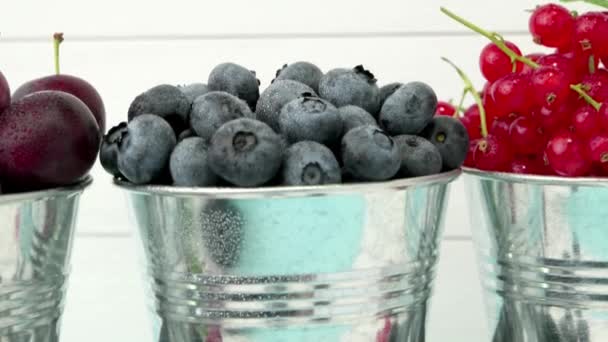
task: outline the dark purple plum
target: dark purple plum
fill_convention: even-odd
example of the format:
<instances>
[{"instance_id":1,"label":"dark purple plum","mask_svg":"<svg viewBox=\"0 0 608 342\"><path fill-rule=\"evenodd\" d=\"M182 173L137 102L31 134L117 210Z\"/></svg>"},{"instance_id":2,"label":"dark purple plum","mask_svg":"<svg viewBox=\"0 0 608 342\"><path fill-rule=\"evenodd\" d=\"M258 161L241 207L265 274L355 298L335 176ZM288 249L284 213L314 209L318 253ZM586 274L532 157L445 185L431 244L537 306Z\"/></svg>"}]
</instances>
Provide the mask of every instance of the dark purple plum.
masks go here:
<instances>
[{"instance_id":1,"label":"dark purple plum","mask_svg":"<svg viewBox=\"0 0 608 342\"><path fill-rule=\"evenodd\" d=\"M81 100L70 94L58 91L39 91L12 103L0 116L0 169L2 173L3 184L10 184L15 190L26 190L72 184L85 176L95 163L100 144L101 137L98 124L90 110Z\"/></svg>"},{"instance_id":2,"label":"dark purple plum","mask_svg":"<svg viewBox=\"0 0 608 342\"><path fill-rule=\"evenodd\" d=\"M9 85L6 79L2 73L1 71L0 74L0 113L6 109L10 104L11 98Z\"/></svg>"}]
</instances>

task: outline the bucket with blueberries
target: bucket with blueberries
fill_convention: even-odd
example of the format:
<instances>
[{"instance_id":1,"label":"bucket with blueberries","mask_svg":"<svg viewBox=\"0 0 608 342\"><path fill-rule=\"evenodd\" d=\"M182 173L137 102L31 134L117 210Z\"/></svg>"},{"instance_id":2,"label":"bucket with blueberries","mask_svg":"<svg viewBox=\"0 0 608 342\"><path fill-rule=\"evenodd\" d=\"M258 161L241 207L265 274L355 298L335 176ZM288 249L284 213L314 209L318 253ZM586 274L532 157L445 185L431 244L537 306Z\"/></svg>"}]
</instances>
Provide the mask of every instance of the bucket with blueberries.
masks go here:
<instances>
[{"instance_id":1,"label":"bucket with blueberries","mask_svg":"<svg viewBox=\"0 0 608 342\"><path fill-rule=\"evenodd\" d=\"M460 171L454 171L440 175L378 183L253 189L179 188L167 186L139 186L117 181L128 193L131 208L144 249L156 325L156 341L345 341L423 341L426 320L426 307L432 287L448 184Z\"/></svg>"},{"instance_id":2,"label":"bucket with blueberries","mask_svg":"<svg viewBox=\"0 0 608 342\"><path fill-rule=\"evenodd\" d=\"M59 342L60 323L67 285L72 242L79 199L82 192L92 182L90 178L71 186L31 192L0 195L0 341L13 342Z\"/></svg>"},{"instance_id":3,"label":"bucket with blueberries","mask_svg":"<svg viewBox=\"0 0 608 342\"><path fill-rule=\"evenodd\" d=\"M400 341L417 342L425 340L426 313L436 265L449 183L458 176L468 148L466 130L456 118L434 116L439 101L430 86L419 82L389 84L381 89L372 74L361 66L331 70L325 73L311 63L299 62L282 67L273 82L259 95L257 75L232 62L215 66L207 83L185 86L159 85L136 97L129 110L129 121L112 128L102 141L101 162L127 194L130 210L142 243L155 325L155 342L245 341L258 342L379 342Z\"/></svg>"}]
</instances>

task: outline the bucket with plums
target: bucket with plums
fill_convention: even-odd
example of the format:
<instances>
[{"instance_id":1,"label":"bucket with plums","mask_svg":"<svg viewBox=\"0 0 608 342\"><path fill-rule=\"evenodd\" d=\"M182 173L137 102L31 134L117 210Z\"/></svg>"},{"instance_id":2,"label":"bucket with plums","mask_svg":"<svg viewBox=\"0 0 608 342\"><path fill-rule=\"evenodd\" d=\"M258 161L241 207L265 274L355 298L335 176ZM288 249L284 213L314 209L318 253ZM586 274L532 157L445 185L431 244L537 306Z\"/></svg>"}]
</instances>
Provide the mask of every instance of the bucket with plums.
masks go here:
<instances>
[{"instance_id":1,"label":"bucket with plums","mask_svg":"<svg viewBox=\"0 0 608 342\"><path fill-rule=\"evenodd\" d=\"M608 197L608 76L605 62L608 55L608 15L604 12L594 11L575 13L559 4L546 4L533 9L529 22L529 28L535 42L543 46L544 52L523 56L515 44L504 40L500 35L486 31L445 9L445 14L491 40L479 56L480 69L487 82L481 94L475 91L465 74L460 73L477 103L460 117L472 138L465 168L472 231L478 255L480 277L484 286L489 328L488 340L516 342L571 341L608 341L608 228L608 211L604 204ZM608 5L604 0L593 3Z\"/></svg>"},{"instance_id":2,"label":"bucket with plums","mask_svg":"<svg viewBox=\"0 0 608 342\"><path fill-rule=\"evenodd\" d=\"M334 69L324 73L312 63L298 62L284 66L261 95L255 73L231 62L215 66L206 83L184 86L158 85L136 97L129 109L129 120L112 128L102 141L101 163L127 195L130 212L141 242L154 324L155 342L233 341L318 341L379 342L424 340L427 312L437 260L449 183L458 177L468 149L467 129L455 118L435 116L438 100L430 86L420 82L390 84L380 89L373 75L362 67Z\"/></svg>"},{"instance_id":3,"label":"bucket with plums","mask_svg":"<svg viewBox=\"0 0 608 342\"><path fill-rule=\"evenodd\" d=\"M60 324L70 268L70 257L80 196L92 180L88 174L96 160L103 131L105 114L102 100L96 90L87 82L77 77L61 74L57 74L29 81L20 87L11 95L7 81L0 72L0 328L0 342L55 342L59 340ZM56 57L62 36L58 33L55 37Z\"/></svg>"}]
</instances>

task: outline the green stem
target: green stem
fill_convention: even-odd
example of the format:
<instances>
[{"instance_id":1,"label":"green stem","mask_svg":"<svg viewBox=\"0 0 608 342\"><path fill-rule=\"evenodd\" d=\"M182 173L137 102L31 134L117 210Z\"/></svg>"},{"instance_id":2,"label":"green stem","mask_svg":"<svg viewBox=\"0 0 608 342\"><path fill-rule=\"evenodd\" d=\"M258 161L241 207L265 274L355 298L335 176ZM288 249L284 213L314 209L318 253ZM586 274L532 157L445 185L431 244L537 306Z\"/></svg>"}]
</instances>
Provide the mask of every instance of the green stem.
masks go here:
<instances>
[{"instance_id":1,"label":"green stem","mask_svg":"<svg viewBox=\"0 0 608 342\"><path fill-rule=\"evenodd\" d=\"M595 5L606 8L608 8L608 0L561 0L559 1L565 3L582 2L587 3Z\"/></svg>"},{"instance_id":2,"label":"green stem","mask_svg":"<svg viewBox=\"0 0 608 342\"><path fill-rule=\"evenodd\" d=\"M465 88L463 91L461 98L455 112L453 116L454 118L458 118L460 116L460 112L463 108L464 101L468 92L469 92L469 89Z\"/></svg>"},{"instance_id":3,"label":"green stem","mask_svg":"<svg viewBox=\"0 0 608 342\"><path fill-rule=\"evenodd\" d=\"M58 76L60 73L60 45L63 41L63 33L55 33L53 36L54 56L55 72Z\"/></svg>"},{"instance_id":4,"label":"green stem","mask_svg":"<svg viewBox=\"0 0 608 342\"><path fill-rule=\"evenodd\" d=\"M451 61L443 56L441 59L453 67L459 75L463 81L465 85L465 91L470 93L474 98L480 112L481 130L482 135L484 138L488 135L488 131L486 119L486 115L481 98L470 79L462 70Z\"/></svg>"},{"instance_id":5,"label":"green stem","mask_svg":"<svg viewBox=\"0 0 608 342\"><path fill-rule=\"evenodd\" d=\"M513 63L518 61L527 65L533 68L538 68L539 66L537 63L528 58L521 56L509 48L505 43L504 39L499 34L487 31L477 26L463 18L443 7L441 7L441 11L449 17L463 25L473 31L478 33L487 38L500 48L504 53L510 57Z\"/></svg>"},{"instance_id":6,"label":"green stem","mask_svg":"<svg viewBox=\"0 0 608 342\"><path fill-rule=\"evenodd\" d=\"M590 96L583 88L584 87L580 84L576 84L578 85L571 85L570 88L571 89L576 92L589 104L596 110L599 111L602 105L602 104L597 101Z\"/></svg>"},{"instance_id":7,"label":"green stem","mask_svg":"<svg viewBox=\"0 0 608 342\"><path fill-rule=\"evenodd\" d=\"M596 72L595 61L595 56L593 55L592 54L589 58L588 63L588 67L590 74L594 74Z\"/></svg>"}]
</instances>

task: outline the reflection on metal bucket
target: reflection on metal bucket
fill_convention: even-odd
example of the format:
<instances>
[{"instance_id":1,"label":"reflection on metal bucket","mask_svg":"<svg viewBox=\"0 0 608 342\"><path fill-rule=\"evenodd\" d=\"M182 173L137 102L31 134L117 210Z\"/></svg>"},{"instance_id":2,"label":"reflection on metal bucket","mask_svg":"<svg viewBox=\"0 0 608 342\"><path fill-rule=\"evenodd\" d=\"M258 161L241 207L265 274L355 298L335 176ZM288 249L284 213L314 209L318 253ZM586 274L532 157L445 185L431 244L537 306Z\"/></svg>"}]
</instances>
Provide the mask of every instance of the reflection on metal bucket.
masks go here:
<instances>
[{"instance_id":1,"label":"reflection on metal bucket","mask_svg":"<svg viewBox=\"0 0 608 342\"><path fill-rule=\"evenodd\" d=\"M126 190L143 247L154 306L154 317L157 324L155 342L213 342L217 341L294 342L306 341L369 342L424 341L426 306L431 290L440 237L448 183L459 175L459 170L436 176L374 184L361 184L298 188L230 189L200 189L153 186L134 186L118 181L118 185Z\"/></svg>"},{"instance_id":2,"label":"reflection on metal bucket","mask_svg":"<svg viewBox=\"0 0 608 342\"><path fill-rule=\"evenodd\" d=\"M487 292L486 299L492 334L489 340L496 342L591 342L608 341L608 207L608 181L597 179L569 179L553 177L522 176L481 172L467 169L467 187L472 224L478 256L482 281Z\"/></svg>"},{"instance_id":3,"label":"reflection on metal bucket","mask_svg":"<svg viewBox=\"0 0 608 342\"><path fill-rule=\"evenodd\" d=\"M0 196L0 342L57 342L59 338L59 323L63 308L64 297L69 269L69 264L74 227L80 194L92 181L88 179L73 187L21 194Z\"/></svg>"}]
</instances>

